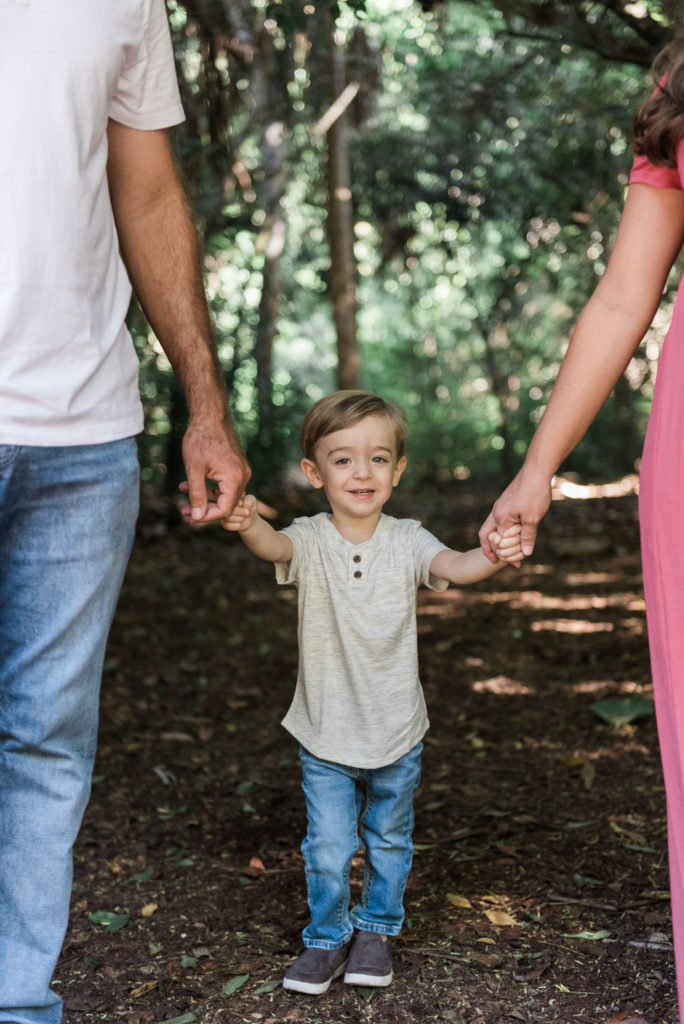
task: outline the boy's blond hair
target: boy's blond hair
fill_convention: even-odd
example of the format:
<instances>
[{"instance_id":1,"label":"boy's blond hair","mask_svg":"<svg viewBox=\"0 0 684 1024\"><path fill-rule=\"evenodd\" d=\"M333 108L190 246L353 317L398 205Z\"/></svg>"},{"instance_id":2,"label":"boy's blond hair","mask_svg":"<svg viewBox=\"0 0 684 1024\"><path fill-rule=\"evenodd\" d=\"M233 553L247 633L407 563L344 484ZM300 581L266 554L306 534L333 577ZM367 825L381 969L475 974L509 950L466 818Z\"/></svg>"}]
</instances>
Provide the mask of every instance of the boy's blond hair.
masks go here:
<instances>
[{"instance_id":1,"label":"boy's blond hair","mask_svg":"<svg viewBox=\"0 0 684 1024\"><path fill-rule=\"evenodd\" d=\"M408 433L406 416L400 407L373 394L359 390L342 390L322 398L313 405L304 418L301 431L301 445L304 457L313 461L317 442L322 438L332 433L349 427L369 416L385 416L394 430L397 459L403 456Z\"/></svg>"}]
</instances>

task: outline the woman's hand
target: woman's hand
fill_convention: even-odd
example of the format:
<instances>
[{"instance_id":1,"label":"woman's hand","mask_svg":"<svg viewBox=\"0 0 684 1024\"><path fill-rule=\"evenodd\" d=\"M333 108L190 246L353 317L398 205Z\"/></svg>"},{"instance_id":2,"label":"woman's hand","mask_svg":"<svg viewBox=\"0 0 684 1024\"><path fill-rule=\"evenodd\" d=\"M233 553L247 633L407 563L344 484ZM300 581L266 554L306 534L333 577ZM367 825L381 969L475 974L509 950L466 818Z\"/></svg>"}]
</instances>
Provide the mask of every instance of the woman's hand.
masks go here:
<instances>
[{"instance_id":1,"label":"woman's hand","mask_svg":"<svg viewBox=\"0 0 684 1024\"><path fill-rule=\"evenodd\" d=\"M530 556L534 549L538 524L548 509L551 501L551 480L543 476L533 476L523 468L495 503L492 510L479 531L479 539L485 555L493 562L497 562L497 555L490 541L490 534L495 533L502 537L511 526L519 525L520 529L520 543L523 556Z\"/></svg>"}]
</instances>

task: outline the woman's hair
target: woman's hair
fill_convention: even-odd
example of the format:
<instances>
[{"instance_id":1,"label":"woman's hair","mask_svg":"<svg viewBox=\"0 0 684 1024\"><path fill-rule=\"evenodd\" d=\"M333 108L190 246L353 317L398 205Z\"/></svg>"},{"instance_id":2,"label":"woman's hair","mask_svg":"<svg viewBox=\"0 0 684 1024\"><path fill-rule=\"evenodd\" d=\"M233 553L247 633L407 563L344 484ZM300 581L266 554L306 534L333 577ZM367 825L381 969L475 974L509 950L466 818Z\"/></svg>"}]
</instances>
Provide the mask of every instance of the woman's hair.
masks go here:
<instances>
[{"instance_id":1,"label":"woman's hair","mask_svg":"<svg viewBox=\"0 0 684 1024\"><path fill-rule=\"evenodd\" d=\"M680 35L657 56L652 67L654 87L649 97L636 115L633 132L634 150L637 155L645 155L653 164L670 167L677 167L677 146L684 137L684 35Z\"/></svg>"},{"instance_id":2,"label":"woman's hair","mask_svg":"<svg viewBox=\"0 0 684 1024\"><path fill-rule=\"evenodd\" d=\"M370 393L358 390L342 390L322 398L313 405L304 418L301 433L301 445L304 457L313 461L317 442L322 438L334 432L348 428L368 416L383 416L388 419L394 431L396 444L396 453L399 458L403 455L408 432L406 416L398 406Z\"/></svg>"}]
</instances>

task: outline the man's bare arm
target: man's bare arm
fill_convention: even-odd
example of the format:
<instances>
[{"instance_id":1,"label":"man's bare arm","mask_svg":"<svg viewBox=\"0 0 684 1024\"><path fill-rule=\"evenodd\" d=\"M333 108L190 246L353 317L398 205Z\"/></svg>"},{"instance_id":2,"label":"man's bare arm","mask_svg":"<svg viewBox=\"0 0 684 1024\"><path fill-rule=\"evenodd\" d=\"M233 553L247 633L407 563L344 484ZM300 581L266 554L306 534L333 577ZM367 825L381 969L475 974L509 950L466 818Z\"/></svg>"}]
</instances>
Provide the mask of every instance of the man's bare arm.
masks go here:
<instances>
[{"instance_id":1,"label":"man's bare arm","mask_svg":"<svg viewBox=\"0 0 684 1024\"><path fill-rule=\"evenodd\" d=\"M139 302L169 359L186 395L190 417L183 443L183 455L188 477L190 505L194 522L206 522L227 516L243 493L250 473L231 420L226 390L221 375L205 294L193 219L174 161L167 130L136 130L110 120L108 128L108 181L121 251ZM208 478L216 481L218 496L216 502L208 502L205 482Z\"/></svg>"}]
</instances>

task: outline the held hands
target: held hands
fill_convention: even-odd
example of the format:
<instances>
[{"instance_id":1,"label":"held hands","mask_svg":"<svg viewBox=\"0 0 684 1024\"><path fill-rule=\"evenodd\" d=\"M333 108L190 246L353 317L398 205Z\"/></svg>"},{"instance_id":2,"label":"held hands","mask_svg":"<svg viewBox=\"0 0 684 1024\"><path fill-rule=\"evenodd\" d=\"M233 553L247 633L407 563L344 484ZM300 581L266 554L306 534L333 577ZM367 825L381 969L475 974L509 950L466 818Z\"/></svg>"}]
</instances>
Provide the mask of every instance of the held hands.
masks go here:
<instances>
[{"instance_id":1,"label":"held hands","mask_svg":"<svg viewBox=\"0 0 684 1024\"><path fill-rule=\"evenodd\" d=\"M244 495L238 502L232 510L229 515L221 519L221 526L225 529L229 531L245 532L253 526L259 511L257 507L260 504L254 495ZM262 504L262 511L265 507Z\"/></svg>"},{"instance_id":2,"label":"held hands","mask_svg":"<svg viewBox=\"0 0 684 1024\"><path fill-rule=\"evenodd\" d=\"M251 474L232 424L227 416L218 421L214 418L203 421L197 419L191 420L183 441L183 458L189 479L179 488L188 494L189 504L181 509L183 516L195 525L203 525L223 518L230 512L242 495ZM213 488L207 488L206 483L207 478L215 483Z\"/></svg>"},{"instance_id":3,"label":"held hands","mask_svg":"<svg viewBox=\"0 0 684 1024\"><path fill-rule=\"evenodd\" d=\"M551 502L551 475L526 470L524 466L496 502L487 518L480 529L479 536L483 552L494 563L499 556L490 539L494 533L502 537L506 535L511 525L516 526L520 531L521 557L529 557L534 549L538 524L545 514Z\"/></svg>"},{"instance_id":4,"label":"held hands","mask_svg":"<svg viewBox=\"0 0 684 1024\"><path fill-rule=\"evenodd\" d=\"M501 534L493 530L488 537L490 546L498 561L508 564L512 564L519 568L524 557L521 544L521 524L514 524Z\"/></svg>"},{"instance_id":5,"label":"held hands","mask_svg":"<svg viewBox=\"0 0 684 1024\"><path fill-rule=\"evenodd\" d=\"M224 529L232 531L244 532L251 527L258 516L267 519L277 519L278 511L252 495L242 495L234 506L227 514L220 518L212 517L199 522L192 519L189 505L182 507L181 513L186 522L194 526L203 526L210 522L219 522ZM207 498L210 508L217 507L220 496L216 488L209 486L206 490ZM179 490L188 493L189 484L186 480L179 485Z\"/></svg>"}]
</instances>

